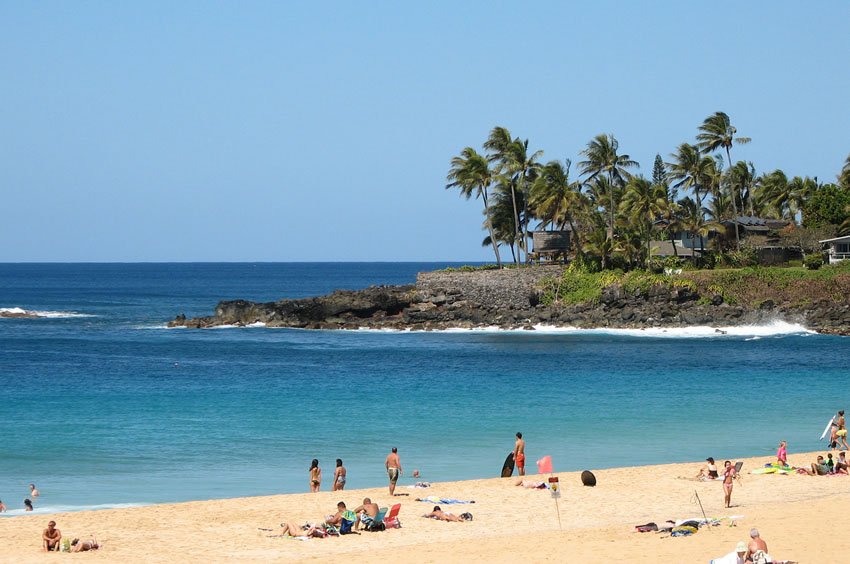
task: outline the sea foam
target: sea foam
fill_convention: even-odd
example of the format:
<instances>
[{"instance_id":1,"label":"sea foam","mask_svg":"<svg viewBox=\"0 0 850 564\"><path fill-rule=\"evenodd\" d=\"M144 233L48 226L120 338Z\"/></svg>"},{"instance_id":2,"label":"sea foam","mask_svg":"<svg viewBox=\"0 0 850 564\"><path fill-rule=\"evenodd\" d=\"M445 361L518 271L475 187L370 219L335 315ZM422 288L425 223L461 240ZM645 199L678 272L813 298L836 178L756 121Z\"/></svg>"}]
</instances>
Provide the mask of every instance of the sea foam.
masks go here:
<instances>
[{"instance_id":1,"label":"sea foam","mask_svg":"<svg viewBox=\"0 0 850 564\"><path fill-rule=\"evenodd\" d=\"M534 329L506 329L494 326L467 328L453 328L427 331L415 329L359 328L357 331L383 333L507 333L553 335L605 335L629 337L668 338L707 338L740 337L759 338L792 335L807 335L817 333L799 324L790 323L780 320L765 324L715 327L705 326L633 328L581 328L569 326L558 326L541 324L532 326Z\"/></svg>"},{"instance_id":2,"label":"sea foam","mask_svg":"<svg viewBox=\"0 0 850 564\"><path fill-rule=\"evenodd\" d=\"M94 315L71 311L28 310L18 307L13 307L9 308L0 308L0 318L5 318L4 314L8 314L8 317L20 315L26 315L31 317L29 318L50 318L54 319L65 318L82 318L95 317Z\"/></svg>"},{"instance_id":3,"label":"sea foam","mask_svg":"<svg viewBox=\"0 0 850 564\"><path fill-rule=\"evenodd\" d=\"M116 504L78 505L67 505L61 504L53 505L35 506L33 511L27 512L22 509L10 509L4 513L0 513L0 517L12 517L26 515L32 515L95 510L120 509L152 505L148 503L119 503Z\"/></svg>"}]
</instances>

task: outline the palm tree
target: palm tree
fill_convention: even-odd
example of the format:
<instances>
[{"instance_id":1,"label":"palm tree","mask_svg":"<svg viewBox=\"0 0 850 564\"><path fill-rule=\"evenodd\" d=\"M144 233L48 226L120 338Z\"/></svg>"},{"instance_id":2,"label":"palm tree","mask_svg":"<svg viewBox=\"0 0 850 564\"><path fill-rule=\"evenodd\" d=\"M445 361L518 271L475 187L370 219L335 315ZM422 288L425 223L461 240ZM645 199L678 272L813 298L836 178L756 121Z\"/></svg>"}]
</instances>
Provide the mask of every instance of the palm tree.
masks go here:
<instances>
[{"instance_id":1,"label":"palm tree","mask_svg":"<svg viewBox=\"0 0 850 564\"><path fill-rule=\"evenodd\" d=\"M783 216L783 211L787 197L788 189L788 179L786 175L782 170L777 169L769 173L762 174L756 181L756 189L754 192L753 204L757 215L765 215L779 218Z\"/></svg>"},{"instance_id":2,"label":"palm tree","mask_svg":"<svg viewBox=\"0 0 850 564\"><path fill-rule=\"evenodd\" d=\"M699 207L696 201L687 196L678 202L681 209L681 224L684 229L692 234L693 237L699 237L701 242L701 257L705 254L704 239L709 233L714 224L710 224L706 223L703 210Z\"/></svg>"},{"instance_id":3,"label":"palm tree","mask_svg":"<svg viewBox=\"0 0 850 564\"><path fill-rule=\"evenodd\" d=\"M696 137L699 147L708 152L713 152L719 149L725 149L728 163L732 163L730 151L733 143L744 144L749 143L752 139L745 137L736 137L737 129L732 125L729 117L726 113L718 111L706 118L699 128L700 132ZM737 219L735 225L736 247L740 249L740 240ZM733 210L737 218L737 206L736 199L733 194L732 199Z\"/></svg>"},{"instance_id":4,"label":"palm tree","mask_svg":"<svg viewBox=\"0 0 850 564\"><path fill-rule=\"evenodd\" d=\"M613 135L599 134L591 140L581 154L585 156L586 160L579 163L582 173L588 175L588 181L602 174L607 174L611 190L609 190L609 214L608 237L613 240L615 220L614 216L616 208L613 187L617 184L622 185L630 176L627 169L639 167L638 163L630 159L629 155L618 155L618 142Z\"/></svg>"},{"instance_id":5,"label":"palm tree","mask_svg":"<svg viewBox=\"0 0 850 564\"><path fill-rule=\"evenodd\" d=\"M620 204L621 212L640 229L646 244L646 260L645 264L646 270L650 268L652 229L653 223L662 214L667 202L667 195L664 187L653 183L642 176L631 177L627 184L623 198Z\"/></svg>"},{"instance_id":6,"label":"palm tree","mask_svg":"<svg viewBox=\"0 0 850 564\"><path fill-rule=\"evenodd\" d=\"M850 155L848 155L842 168L841 172L838 177L839 184L846 189L850 189Z\"/></svg>"},{"instance_id":7,"label":"palm tree","mask_svg":"<svg viewBox=\"0 0 850 564\"><path fill-rule=\"evenodd\" d=\"M783 218L796 222L798 212L800 216L800 226L803 222L802 214L805 202L816 192L819 186L817 181L809 177L804 177L794 176L787 185L787 191L784 198Z\"/></svg>"},{"instance_id":8,"label":"palm tree","mask_svg":"<svg viewBox=\"0 0 850 564\"><path fill-rule=\"evenodd\" d=\"M744 209L749 206L749 216L754 216L753 193L756 181L755 166L750 162L739 161L728 170L730 191L731 193L739 196L742 204L741 212L744 213Z\"/></svg>"},{"instance_id":9,"label":"palm tree","mask_svg":"<svg viewBox=\"0 0 850 564\"><path fill-rule=\"evenodd\" d=\"M519 259L518 252L515 247L517 243L517 232L513 210L513 200L510 183L505 176L497 176L493 189L492 202L490 206L491 223L493 227L496 244L506 244L510 249L513 262L518 265ZM491 245L493 238L488 236L481 245L485 246Z\"/></svg>"},{"instance_id":10,"label":"palm tree","mask_svg":"<svg viewBox=\"0 0 850 564\"><path fill-rule=\"evenodd\" d=\"M669 191L665 190L666 200L663 208L661 209L659 218L664 222L667 233L673 248L674 256L678 257L678 250L676 243L675 235L682 227L680 219L681 207L673 200Z\"/></svg>"},{"instance_id":11,"label":"palm tree","mask_svg":"<svg viewBox=\"0 0 850 564\"><path fill-rule=\"evenodd\" d=\"M567 158L564 166L558 161L551 161L542 167L530 190L529 205L535 216L539 218L544 227L548 224L553 228L563 230L568 223L580 253L580 244L574 218L581 212L584 206L581 183L569 180L571 161Z\"/></svg>"},{"instance_id":12,"label":"palm tree","mask_svg":"<svg viewBox=\"0 0 850 564\"><path fill-rule=\"evenodd\" d=\"M520 210L527 198L528 187L529 182L533 180L539 165L536 161L543 155L542 151L537 151L529 155L528 150L528 140L522 140L518 138L511 138L510 132L504 127L497 126L493 128L484 146L485 150L489 151L488 160L497 163L497 171L509 179L518 247L525 251L528 260L528 252L526 248L528 217L526 212L520 217ZM517 191L521 192L526 198L518 202Z\"/></svg>"},{"instance_id":13,"label":"palm tree","mask_svg":"<svg viewBox=\"0 0 850 564\"><path fill-rule=\"evenodd\" d=\"M614 250L614 242L607 234L605 229L598 229L590 232L588 239L588 243L592 251L599 255L601 260L601 267L603 270L607 268L608 262Z\"/></svg>"},{"instance_id":14,"label":"palm tree","mask_svg":"<svg viewBox=\"0 0 850 564\"><path fill-rule=\"evenodd\" d=\"M489 205L488 189L493 181L493 173L486 158L479 154L472 147L467 147L462 150L460 155L452 158L450 171L447 176L448 183L445 188L459 188L462 195L468 199L474 195L483 199L485 223L493 249L498 267L502 266L499 250L492 223Z\"/></svg>"},{"instance_id":15,"label":"palm tree","mask_svg":"<svg viewBox=\"0 0 850 564\"><path fill-rule=\"evenodd\" d=\"M673 184L674 188L691 189L695 196L694 204L696 213L702 214L703 210L700 188L710 183L712 171L716 171L716 163L712 158L701 155L698 147L684 142L679 147L676 153L672 154L673 161L668 164L671 178L679 181ZM701 237L701 250L704 254L704 242Z\"/></svg>"}]
</instances>

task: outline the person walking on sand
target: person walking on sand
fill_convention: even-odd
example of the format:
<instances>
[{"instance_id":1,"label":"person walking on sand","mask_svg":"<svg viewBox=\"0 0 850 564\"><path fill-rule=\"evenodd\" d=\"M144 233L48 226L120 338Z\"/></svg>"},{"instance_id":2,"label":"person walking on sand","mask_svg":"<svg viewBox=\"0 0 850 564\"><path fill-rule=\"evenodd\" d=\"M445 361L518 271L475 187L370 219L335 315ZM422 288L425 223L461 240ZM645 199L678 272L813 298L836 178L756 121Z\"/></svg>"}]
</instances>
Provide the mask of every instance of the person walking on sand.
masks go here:
<instances>
[{"instance_id":1,"label":"person walking on sand","mask_svg":"<svg viewBox=\"0 0 850 564\"><path fill-rule=\"evenodd\" d=\"M402 472L402 466L397 451L397 447L393 447L390 454L387 457L385 463L385 467L387 471L389 479L389 492L391 496L394 496L395 487L399 477Z\"/></svg>"},{"instance_id":2,"label":"person walking on sand","mask_svg":"<svg viewBox=\"0 0 850 564\"><path fill-rule=\"evenodd\" d=\"M336 467L334 472L333 485L333 491L339 491L344 490L346 479L347 470L343 465L342 459L336 459Z\"/></svg>"},{"instance_id":3,"label":"person walking on sand","mask_svg":"<svg viewBox=\"0 0 850 564\"><path fill-rule=\"evenodd\" d=\"M43 532L42 541L43 539L43 549L46 551L59 551L62 537L61 531L55 528L56 524L55 521L50 520L47 527Z\"/></svg>"},{"instance_id":4,"label":"person walking on sand","mask_svg":"<svg viewBox=\"0 0 850 564\"><path fill-rule=\"evenodd\" d=\"M738 477L735 468L729 460L724 461L723 487L724 491L724 505L727 509L731 507L731 498L733 486L733 479Z\"/></svg>"},{"instance_id":5,"label":"person walking on sand","mask_svg":"<svg viewBox=\"0 0 850 564\"><path fill-rule=\"evenodd\" d=\"M318 459L313 459L310 468L310 490L312 493L316 493L320 491L321 481L321 470L319 467L319 463Z\"/></svg>"},{"instance_id":6,"label":"person walking on sand","mask_svg":"<svg viewBox=\"0 0 850 564\"><path fill-rule=\"evenodd\" d=\"M525 442L522 437L523 437L522 432L516 432L516 440L513 455L514 453L514 460L520 477L525 475Z\"/></svg>"},{"instance_id":7,"label":"person walking on sand","mask_svg":"<svg viewBox=\"0 0 850 564\"><path fill-rule=\"evenodd\" d=\"M848 432L846 426L846 422L843 410L838 411L837 427L835 433L835 442L840 449L843 445L843 450L849 450L850 446L847 441L847 436Z\"/></svg>"}]
</instances>

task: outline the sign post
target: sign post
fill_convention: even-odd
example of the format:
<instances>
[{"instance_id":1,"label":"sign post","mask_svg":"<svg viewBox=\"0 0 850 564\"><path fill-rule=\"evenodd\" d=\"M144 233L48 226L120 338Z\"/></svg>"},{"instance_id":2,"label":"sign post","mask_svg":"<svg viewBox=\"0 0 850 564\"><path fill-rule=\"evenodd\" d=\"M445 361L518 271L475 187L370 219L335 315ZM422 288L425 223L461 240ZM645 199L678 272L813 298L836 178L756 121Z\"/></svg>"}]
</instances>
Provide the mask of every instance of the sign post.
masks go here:
<instances>
[{"instance_id":1,"label":"sign post","mask_svg":"<svg viewBox=\"0 0 850 564\"><path fill-rule=\"evenodd\" d=\"M555 502L559 526L559 530L562 530L558 500L560 497L559 478L556 476L550 476L548 479L550 491Z\"/></svg>"}]
</instances>

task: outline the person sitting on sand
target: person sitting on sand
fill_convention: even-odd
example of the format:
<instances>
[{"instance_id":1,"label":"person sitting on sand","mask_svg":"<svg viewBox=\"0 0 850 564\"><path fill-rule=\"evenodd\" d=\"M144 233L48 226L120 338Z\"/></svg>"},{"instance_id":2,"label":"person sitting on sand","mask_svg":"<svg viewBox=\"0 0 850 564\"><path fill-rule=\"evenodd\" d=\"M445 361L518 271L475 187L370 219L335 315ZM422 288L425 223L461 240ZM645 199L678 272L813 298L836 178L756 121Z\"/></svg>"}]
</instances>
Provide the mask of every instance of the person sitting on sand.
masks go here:
<instances>
[{"instance_id":1,"label":"person sitting on sand","mask_svg":"<svg viewBox=\"0 0 850 564\"><path fill-rule=\"evenodd\" d=\"M711 456L706 459L707 464L702 468L700 470L696 477L696 479L703 481L711 480L715 480L719 477L715 461Z\"/></svg>"},{"instance_id":2,"label":"person sitting on sand","mask_svg":"<svg viewBox=\"0 0 850 564\"><path fill-rule=\"evenodd\" d=\"M776 456L777 456L777 461L782 467L787 466L787 444L785 440L780 441Z\"/></svg>"},{"instance_id":3,"label":"person sitting on sand","mask_svg":"<svg viewBox=\"0 0 850 564\"><path fill-rule=\"evenodd\" d=\"M358 517L353 528L357 530L361 521L364 525L368 526L374 523L376 517L379 511L378 505L372 502L370 498L366 497L363 501L362 505L355 508L353 511Z\"/></svg>"},{"instance_id":4,"label":"person sitting on sand","mask_svg":"<svg viewBox=\"0 0 850 564\"><path fill-rule=\"evenodd\" d=\"M100 549L100 545L94 537L91 539L86 541L82 541L76 538L71 541L71 547L70 552L81 552Z\"/></svg>"},{"instance_id":5,"label":"person sitting on sand","mask_svg":"<svg viewBox=\"0 0 850 564\"><path fill-rule=\"evenodd\" d=\"M326 516L325 523L330 525L339 526L343 518L343 515L347 510L346 504L341 501L337 505L338 510L335 514Z\"/></svg>"},{"instance_id":6,"label":"person sitting on sand","mask_svg":"<svg viewBox=\"0 0 850 564\"><path fill-rule=\"evenodd\" d=\"M43 532L42 541L43 539L43 549L46 551L60 551L60 544L62 537L61 531L55 528L56 524L52 519L48 524L46 529Z\"/></svg>"},{"instance_id":7,"label":"person sitting on sand","mask_svg":"<svg viewBox=\"0 0 850 564\"><path fill-rule=\"evenodd\" d=\"M340 459L336 459L336 468L334 472L333 491L339 491L344 490L345 485L346 481L347 470L343 465L343 461Z\"/></svg>"},{"instance_id":8,"label":"person sitting on sand","mask_svg":"<svg viewBox=\"0 0 850 564\"><path fill-rule=\"evenodd\" d=\"M431 512L423 516L423 517L450 522L461 522L471 520L471 514L465 513L461 516L457 516L451 513L444 512L439 506L435 506Z\"/></svg>"},{"instance_id":9,"label":"person sitting on sand","mask_svg":"<svg viewBox=\"0 0 850 564\"><path fill-rule=\"evenodd\" d=\"M836 461L835 466L834 470L836 474L848 474L848 464L846 460L845 452L843 451L839 453L837 463Z\"/></svg>"},{"instance_id":10,"label":"person sitting on sand","mask_svg":"<svg viewBox=\"0 0 850 564\"><path fill-rule=\"evenodd\" d=\"M834 466L835 466L833 458L832 453L828 453L827 456L826 464L829 469L829 473L834 473Z\"/></svg>"},{"instance_id":11,"label":"person sitting on sand","mask_svg":"<svg viewBox=\"0 0 850 564\"><path fill-rule=\"evenodd\" d=\"M806 472L807 474L815 476L824 476L829 474L829 468L825 461L823 456L819 455L816 462L811 464L811 472Z\"/></svg>"},{"instance_id":12,"label":"person sitting on sand","mask_svg":"<svg viewBox=\"0 0 850 564\"><path fill-rule=\"evenodd\" d=\"M29 485L30 491L30 497L35 498L39 497L40 493L37 489L34 483L30 483Z\"/></svg>"},{"instance_id":13,"label":"person sitting on sand","mask_svg":"<svg viewBox=\"0 0 850 564\"><path fill-rule=\"evenodd\" d=\"M33 505L31 500L27 498L27 499L24 500L25 512L30 512L34 510Z\"/></svg>"},{"instance_id":14,"label":"person sitting on sand","mask_svg":"<svg viewBox=\"0 0 850 564\"><path fill-rule=\"evenodd\" d=\"M752 560L756 553L760 551L766 555L768 552L767 544L760 536L758 529L752 527L750 534L751 539L748 546L748 550L747 559Z\"/></svg>"}]
</instances>

